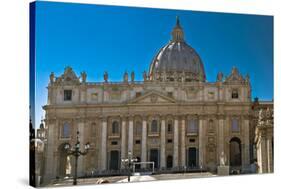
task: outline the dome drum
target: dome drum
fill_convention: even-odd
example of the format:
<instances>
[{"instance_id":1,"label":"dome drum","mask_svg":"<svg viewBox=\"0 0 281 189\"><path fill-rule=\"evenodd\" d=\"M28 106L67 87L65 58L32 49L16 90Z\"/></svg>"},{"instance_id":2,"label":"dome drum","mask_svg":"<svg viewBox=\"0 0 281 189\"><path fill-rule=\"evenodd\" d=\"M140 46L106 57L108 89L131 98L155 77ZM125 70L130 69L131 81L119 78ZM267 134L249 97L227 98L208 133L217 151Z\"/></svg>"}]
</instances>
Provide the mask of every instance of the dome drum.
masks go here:
<instances>
[{"instance_id":1,"label":"dome drum","mask_svg":"<svg viewBox=\"0 0 281 189\"><path fill-rule=\"evenodd\" d=\"M203 75L197 74L193 73L195 72L190 72L182 71L182 72L175 70L171 70L167 72L165 71L157 71L151 74L150 76L150 80L152 80L170 82L178 81L179 82L187 82L198 81L202 81L204 80Z\"/></svg>"}]
</instances>

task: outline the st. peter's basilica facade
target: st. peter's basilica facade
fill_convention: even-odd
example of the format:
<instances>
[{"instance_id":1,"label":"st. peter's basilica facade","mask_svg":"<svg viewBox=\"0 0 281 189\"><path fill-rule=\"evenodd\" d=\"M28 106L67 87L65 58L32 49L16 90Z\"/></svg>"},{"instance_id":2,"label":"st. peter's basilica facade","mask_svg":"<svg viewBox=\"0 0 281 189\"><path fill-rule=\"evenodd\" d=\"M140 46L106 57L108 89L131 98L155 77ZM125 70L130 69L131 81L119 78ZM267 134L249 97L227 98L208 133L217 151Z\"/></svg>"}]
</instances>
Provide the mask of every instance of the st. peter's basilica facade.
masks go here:
<instances>
[{"instance_id":1,"label":"st. peter's basilica facade","mask_svg":"<svg viewBox=\"0 0 281 189\"><path fill-rule=\"evenodd\" d=\"M266 124L259 119L273 119L273 102L252 102L250 79L248 75L242 76L235 66L228 76L218 72L216 82L207 82L203 63L199 55L184 39L184 33L178 18L172 32L172 38L169 43L160 49L151 62L148 72L143 72L143 81L136 81L134 72L124 74L122 82L110 82L110 73L104 72L104 82L93 82L87 81L87 74L83 71L79 77L71 67L66 67L63 74L57 77L51 72L48 88L48 102L43 108L45 112L45 127L47 140L44 153L44 180L64 177L73 174L73 158L68 157L65 151L65 144L75 145L76 139L76 132L79 131L81 144L90 144L88 155L78 158L78 176L84 176L93 173L101 174L122 172L124 168L121 159L126 158L129 151L140 162L154 162L155 172L161 172L197 170L209 171L216 174L220 166L228 166L230 173L234 170L240 173L248 173L252 172L251 165L263 156L257 157L256 143L263 140L257 136L257 127L258 123ZM273 150L273 132L264 140L271 139L264 146ZM273 156L271 154L266 165L272 168L266 172L273 172ZM146 169L151 164L142 164L135 169Z\"/></svg>"}]
</instances>

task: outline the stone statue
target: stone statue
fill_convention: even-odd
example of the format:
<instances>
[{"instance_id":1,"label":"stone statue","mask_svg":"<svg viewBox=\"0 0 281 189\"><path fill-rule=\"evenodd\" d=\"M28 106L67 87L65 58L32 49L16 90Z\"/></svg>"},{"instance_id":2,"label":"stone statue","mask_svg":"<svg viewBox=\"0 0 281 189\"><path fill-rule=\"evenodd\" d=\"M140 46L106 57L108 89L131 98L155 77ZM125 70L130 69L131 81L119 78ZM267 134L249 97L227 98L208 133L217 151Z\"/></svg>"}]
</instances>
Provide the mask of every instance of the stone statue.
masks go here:
<instances>
[{"instance_id":1,"label":"stone statue","mask_svg":"<svg viewBox=\"0 0 281 189\"><path fill-rule=\"evenodd\" d=\"M177 81L177 72L175 71L174 70L173 75L174 81Z\"/></svg>"},{"instance_id":2,"label":"stone statue","mask_svg":"<svg viewBox=\"0 0 281 189\"><path fill-rule=\"evenodd\" d=\"M248 83L249 83L250 78L248 73L245 77L245 82Z\"/></svg>"},{"instance_id":3,"label":"stone statue","mask_svg":"<svg viewBox=\"0 0 281 189\"><path fill-rule=\"evenodd\" d=\"M232 73L233 75L237 75L238 73L238 69L235 67L232 68Z\"/></svg>"},{"instance_id":4,"label":"stone statue","mask_svg":"<svg viewBox=\"0 0 281 189\"><path fill-rule=\"evenodd\" d=\"M221 72L220 71L217 75L217 81L221 82L223 79L223 73Z\"/></svg>"},{"instance_id":5,"label":"stone statue","mask_svg":"<svg viewBox=\"0 0 281 189\"><path fill-rule=\"evenodd\" d=\"M251 99L251 87L248 87L248 91L247 89L248 95L248 99Z\"/></svg>"},{"instance_id":6,"label":"stone statue","mask_svg":"<svg viewBox=\"0 0 281 189\"><path fill-rule=\"evenodd\" d=\"M186 72L182 71L181 76L181 81L184 82L185 80L185 73Z\"/></svg>"},{"instance_id":7,"label":"stone statue","mask_svg":"<svg viewBox=\"0 0 281 189\"><path fill-rule=\"evenodd\" d=\"M225 155L224 152L221 152L220 159L220 166L225 166L226 162L226 160L227 160Z\"/></svg>"},{"instance_id":8,"label":"stone statue","mask_svg":"<svg viewBox=\"0 0 281 189\"><path fill-rule=\"evenodd\" d=\"M260 108L259 113L258 125L263 125L264 123L265 117L265 113L263 109L261 109Z\"/></svg>"},{"instance_id":9,"label":"stone statue","mask_svg":"<svg viewBox=\"0 0 281 189\"><path fill-rule=\"evenodd\" d=\"M108 80L108 74L105 70L104 75L104 80L107 84Z\"/></svg>"},{"instance_id":10,"label":"stone statue","mask_svg":"<svg viewBox=\"0 0 281 189\"><path fill-rule=\"evenodd\" d=\"M66 163L66 175L70 175L71 173L71 161L70 156L67 156Z\"/></svg>"},{"instance_id":11,"label":"stone statue","mask_svg":"<svg viewBox=\"0 0 281 189\"><path fill-rule=\"evenodd\" d=\"M128 74L126 70L123 77L124 82L128 82Z\"/></svg>"},{"instance_id":12,"label":"stone statue","mask_svg":"<svg viewBox=\"0 0 281 189\"><path fill-rule=\"evenodd\" d=\"M134 72L135 71L131 72L131 81L134 82L135 76Z\"/></svg>"},{"instance_id":13,"label":"stone statue","mask_svg":"<svg viewBox=\"0 0 281 189\"><path fill-rule=\"evenodd\" d=\"M54 79L55 77L53 72L51 72L50 77L50 84L53 84L54 83Z\"/></svg>"},{"instance_id":14,"label":"stone statue","mask_svg":"<svg viewBox=\"0 0 281 189\"><path fill-rule=\"evenodd\" d=\"M85 71L84 70L81 74L83 84L84 83L86 82L87 75Z\"/></svg>"},{"instance_id":15,"label":"stone statue","mask_svg":"<svg viewBox=\"0 0 281 189\"><path fill-rule=\"evenodd\" d=\"M267 124L271 124L273 119L272 110L268 107L265 113L266 114L266 118Z\"/></svg>"},{"instance_id":16,"label":"stone statue","mask_svg":"<svg viewBox=\"0 0 281 189\"><path fill-rule=\"evenodd\" d=\"M143 80L146 81L147 79L147 75L145 70L143 73Z\"/></svg>"}]
</instances>

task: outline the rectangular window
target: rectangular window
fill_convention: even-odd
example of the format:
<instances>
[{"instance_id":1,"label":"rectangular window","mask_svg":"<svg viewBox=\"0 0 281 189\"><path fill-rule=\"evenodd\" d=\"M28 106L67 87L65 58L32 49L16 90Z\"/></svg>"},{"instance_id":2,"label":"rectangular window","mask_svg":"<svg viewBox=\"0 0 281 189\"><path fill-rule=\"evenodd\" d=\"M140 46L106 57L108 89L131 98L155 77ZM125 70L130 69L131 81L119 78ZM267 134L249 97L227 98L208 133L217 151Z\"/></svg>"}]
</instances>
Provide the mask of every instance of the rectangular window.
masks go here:
<instances>
[{"instance_id":1,"label":"rectangular window","mask_svg":"<svg viewBox=\"0 0 281 189\"><path fill-rule=\"evenodd\" d=\"M64 90L64 101L71 101L72 99L72 90Z\"/></svg>"},{"instance_id":2,"label":"rectangular window","mask_svg":"<svg viewBox=\"0 0 281 189\"><path fill-rule=\"evenodd\" d=\"M239 132L239 120L237 118L233 118L235 119L232 119L232 123L231 124L233 133L234 132Z\"/></svg>"},{"instance_id":3,"label":"rectangular window","mask_svg":"<svg viewBox=\"0 0 281 189\"><path fill-rule=\"evenodd\" d=\"M153 120L151 124L151 133L157 133L158 131L158 124L157 120Z\"/></svg>"},{"instance_id":4,"label":"rectangular window","mask_svg":"<svg viewBox=\"0 0 281 189\"><path fill-rule=\"evenodd\" d=\"M112 140L111 145L118 145L118 142L117 141L113 141Z\"/></svg>"},{"instance_id":5,"label":"rectangular window","mask_svg":"<svg viewBox=\"0 0 281 189\"><path fill-rule=\"evenodd\" d=\"M187 131L189 133L198 133L198 120L194 119L190 119L192 120L188 120Z\"/></svg>"},{"instance_id":6,"label":"rectangular window","mask_svg":"<svg viewBox=\"0 0 281 189\"><path fill-rule=\"evenodd\" d=\"M168 133L172 133L172 124L168 124L168 128L167 129Z\"/></svg>"},{"instance_id":7,"label":"rectangular window","mask_svg":"<svg viewBox=\"0 0 281 189\"><path fill-rule=\"evenodd\" d=\"M173 132L173 120L168 120L167 127L167 132L168 134L172 134Z\"/></svg>"},{"instance_id":8,"label":"rectangular window","mask_svg":"<svg viewBox=\"0 0 281 189\"><path fill-rule=\"evenodd\" d=\"M115 120L112 124L112 134L119 134L119 123L116 121Z\"/></svg>"},{"instance_id":9,"label":"rectangular window","mask_svg":"<svg viewBox=\"0 0 281 189\"><path fill-rule=\"evenodd\" d=\"M239 95L238 96L238 91L239 90L236 89L232 90L232 99L238 99Z\"/></svg>"},{"instance_id":10,"label":"rectangular window","mask_svg":"<svg viewBox=\"0 0 281 189\"><path fill-rule=\"evenodd\" d=\"M141 92L136 92L136 98L141 96Z\"/></svg>"},{"instance_id":11,"label":"rectangular window","mask_svg":"<svg viewBox=\"0 0 281 189\"><path fill-rule=\"evenodd\" d=\"M168 139L167 142L168 143L172 143L172 139Z\"/></svg>"},{"instance_id":12,"label":"rectangular window","mask_svg":"<svg viewBox=\"0 0 281 189\"><path fill-rule=\"evenodd\" d=\"M142 142L140 140L136 140L135 143L136 144L140 144Z\"/></svg>"},{"instance_id":13,"label":"rectangular window","mask_svg":"<svg viewBox=\"0 0 281 189\"><path fill-rule=\"evenodd\" d=\"M195 141L195 139L189 139L190 144L191 143L194 143Z\"/></svg>"},{"instance_id":14,"label":"rectangular window","mask_svg":"<svg viewBox=\"0 0 281 189\"><path fill-rule=\"evenodd\" d=\"M139 121L137 121L136 124L136 126L134 130L135 130L135 135L140 136L142 133L142 123Z\"/></svg>"},{"instance_id":15,"label":"rectangular window","mask_svg":"<svg viewBox=\"0 0 281 189\"><path fill-rule=\"evenodd\" d=\"M69 138L70 136L70 127L68 123L66 123L62 126L61 137L64 138Z\"/></svg>"}]
</instances>

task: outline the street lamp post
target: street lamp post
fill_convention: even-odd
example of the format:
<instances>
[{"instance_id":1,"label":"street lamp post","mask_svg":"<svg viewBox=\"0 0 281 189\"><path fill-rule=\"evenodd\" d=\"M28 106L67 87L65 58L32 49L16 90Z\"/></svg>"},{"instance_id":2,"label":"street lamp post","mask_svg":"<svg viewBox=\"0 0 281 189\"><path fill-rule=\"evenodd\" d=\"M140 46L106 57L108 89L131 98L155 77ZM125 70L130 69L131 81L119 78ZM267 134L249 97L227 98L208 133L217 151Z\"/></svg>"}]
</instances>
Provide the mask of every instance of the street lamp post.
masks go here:
<instances>
[{"instance_id":1,"label":"street lamp post","mask_svg":"<svg viewBox=\"0 0 281 189\"><path fill-rule=\"evenodd\" d=\"M128 151L128 158L121 159L121 162L126 165L126 166L128 170L128 182L130 182L131 171L131 167L133 163L134 162L138 161L137 159L132 157L132 155L131 151Z\"/></svg>"},{"instance_id":2,"label":"street lamp post","mask_svg":"<svg viewBox=\"0 0 281 189\"><path fill-rule=\"evenodd\" d=\"M83 153L80 149L79 132L78 130L77 133L76 143L72 149L70 145L71 144L65 144L64 148L65 148L66 151L67 149L67 154L70 155L74 156L75 158L75 168L74 172L73 185L77 185L77 170L78 160L79 156L83 156L87 154L90 147L90 144L88 143L86 143L84 147L84 151Z\"/></svg>"}]
</instances>

